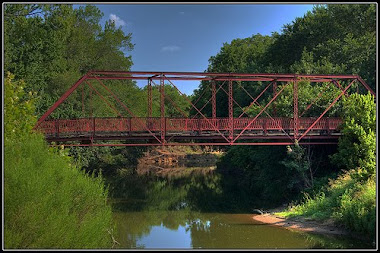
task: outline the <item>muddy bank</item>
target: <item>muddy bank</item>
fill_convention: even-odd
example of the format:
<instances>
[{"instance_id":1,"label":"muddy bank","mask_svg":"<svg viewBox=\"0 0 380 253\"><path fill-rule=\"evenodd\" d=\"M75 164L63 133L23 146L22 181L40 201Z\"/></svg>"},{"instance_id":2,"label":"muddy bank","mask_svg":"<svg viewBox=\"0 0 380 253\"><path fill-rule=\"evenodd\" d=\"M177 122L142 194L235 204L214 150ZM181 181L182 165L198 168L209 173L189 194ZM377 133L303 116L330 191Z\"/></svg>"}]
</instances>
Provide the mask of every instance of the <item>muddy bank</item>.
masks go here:
<instances>
[{"instance_id":1,"label":"muddy bank","mask_svg":"<svg viewBox=\"0 0 380 253\"><path fill-rule=\"evenodd\" d=\"M252 218L257 221L271 225L276 226L280 226L288 229L301 231L320 234L340 235L344 235L346 236L351 234L342 228L335 225L331 220L325 221L316 221L308 220L304 218L283 218L276 215L272 213L261 214L253 215Z\"/></svg>"},{"instance_id":2,"label":"muddy bank","mask_svg":"<svg viewBox=\"0 0 380 253\"><path fill-rule=\"evenodd\" d=\"M354 233L334 223L332 219L321 221L312 220L307 218L301 217L284 218L274 214L283 211L283 208L276 208L262 214L254 214L251 219L270 225L283 227L290 230L301 231L309 233L313 233L318 234L336 236L348 236L360 240L373 246L377 243L374 242L369 242L367 237L360 234Z\"/></svg>"}]
</instances>

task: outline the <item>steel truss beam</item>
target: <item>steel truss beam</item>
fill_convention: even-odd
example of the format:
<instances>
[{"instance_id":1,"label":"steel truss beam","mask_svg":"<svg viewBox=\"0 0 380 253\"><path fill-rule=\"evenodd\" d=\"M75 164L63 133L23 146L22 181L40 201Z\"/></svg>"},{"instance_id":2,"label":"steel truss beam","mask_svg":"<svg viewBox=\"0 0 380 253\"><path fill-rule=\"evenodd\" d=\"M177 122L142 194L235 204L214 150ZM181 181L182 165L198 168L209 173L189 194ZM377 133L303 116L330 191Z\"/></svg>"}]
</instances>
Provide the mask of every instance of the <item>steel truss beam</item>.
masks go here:
<instances>
[{"instance_id":1,"label":"steel truss beam","mask_svg":"<svg viewBox=\"0 0 380 253\"><path fill-rule=\"evenodd\" d=\"M114 111L121 117L121 113L91 84L89 80L97 80L128 113L134 118L140 127L149 133L149 137L158 143L142 144L133 143L124 145L191 145L187 144L170 142L171 138L181 140L179 136L168 135L166 123L168 119L165 115L165 99L169 100L174 107L187 119L186 115L165 92L165 81L167 81L182 95L184 94L174 85L173 80L187 80L208 81L210 85L211 97L200 110L196 105L207 89L203 91L200 97L193 104L187 97L183 97L197 113L189 120L200 114L202 120L208 124L221 140L225 140L225 142L206 143L193 145L283 145L296 142L301 144L303 139L309 138L308 134L318 123L328 111L343 95L348 96L348 90L354 82L361 84L375 97L375 94L362 78L356 75L320 75L290 74L240 73L211 73L189 72L178 72L110 71L94 70L89 72L81 78L54 103L41 117L34 128L38 128L42 122L46 121L53 111L61 104L82 84L82 113L84 114L85 103L84 94L85 83L90 89L90 101L93 91ZM292 142L266 142L254 143L238 142L246 131L257 121L263 112L271 119L272 124L280 124L266 111L271 104L275 118L277 113L274 101L289 84L293 84L293 138L280 126L276 127L285 133ZM147 80L147 117L152 119L152 83L159 80L160 102L160 132L159 136L151 130L147 123L140 120L101 80ZM338 87L341 92L329 105L319 117L304 131L300 131L300 121L303 116L328 88L331 83ZM298 111L298 88L302 80L321 84L326 86L311 102L300 115ZM221 89L228 95L228 127L227 134L219 128L220 121L216 116L217 105L216 94ZM239 128L234 126L235 120L241 118L254 104L260 107L261 111L250 120L240 132L236 132ZM252 82L265 81L270 83L254 98L240 83L242 81ZM240 87L253 100L248 106L242 107L233 97L233 91ZM268 89L273 84L272 97L266 105L260 106L258 100ZM212 118L205 117L202 111L211 100ZM234 103L244 111L236 119L233 114ZM228 91L221 87L228 81ZM223 83L216 90L216 85L218 81ZM350 82L346 87L341 86L345 81Z\"/></svg>"}]
</instances>

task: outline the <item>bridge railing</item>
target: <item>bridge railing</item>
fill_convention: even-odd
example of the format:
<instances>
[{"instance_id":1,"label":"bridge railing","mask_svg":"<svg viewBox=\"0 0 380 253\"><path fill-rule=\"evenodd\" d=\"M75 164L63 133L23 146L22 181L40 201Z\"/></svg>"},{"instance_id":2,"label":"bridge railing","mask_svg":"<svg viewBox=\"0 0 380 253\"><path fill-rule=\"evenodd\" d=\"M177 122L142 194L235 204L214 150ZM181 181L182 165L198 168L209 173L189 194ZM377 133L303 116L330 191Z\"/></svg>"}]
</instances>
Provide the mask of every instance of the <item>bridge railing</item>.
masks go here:
<instances>
[{"instance_id":1,"label":"bridge railing","mask_svg":"<svg viewBox=\"0 0 380 253\"><path fill-rule=\"evenodd\" d=\"M122 133L145 132L158 132L162 131L169 132L208 131L228 131L230 128L230 122L228 118L188 119L190 118L166 118L164 122L165 126L161 126L161 120L159 117L155 118L119 118L91 118L69 119L56 119L43 121L37 128L46 135L75 134L102 133ZM253 131L260 130L264 131L287 130L292 131L294 126L294 122L292 118L266 118L258 118L254 121L250 118L239 118L233 120L233 130L242 130L244 129ZM340 118L321 118L310 130L320 130L333 131L337 130L342 121ZM299 118L299 130L302 131L309 129L316 120L316 118Z\"/></svg>"}]
</instances>

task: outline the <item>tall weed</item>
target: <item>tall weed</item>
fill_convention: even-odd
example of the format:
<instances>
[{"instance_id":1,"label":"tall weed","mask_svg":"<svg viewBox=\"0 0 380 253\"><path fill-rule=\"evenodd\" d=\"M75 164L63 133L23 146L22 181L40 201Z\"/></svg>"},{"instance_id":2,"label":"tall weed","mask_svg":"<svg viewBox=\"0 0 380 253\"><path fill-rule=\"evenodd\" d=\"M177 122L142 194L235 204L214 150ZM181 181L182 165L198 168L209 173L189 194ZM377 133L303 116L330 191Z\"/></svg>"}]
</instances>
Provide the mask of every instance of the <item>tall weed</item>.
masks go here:
<instances>
[{"instance_id":1,"label":"tall weed","mask_svg":"<svg viewBox=\"0 0 380 253\"><path fill-rule=\"evenodd\" d=\"M22 142L14 139L5 140L4 199L4 232L5 248L99 248L111 246L111 238L109 233L112 229L111 207L106 204L107 192L101 177L92 177L85 174L73 165L70 158L66 156L63 150L49 149L41 136L34 134L24 138Z\"/></svg>"},{"instance_id":2,"label":"tall weed","mask_svg":"<svg viewBox=\"0 0 380 253\"><path fill-rule=\"evenodd\" d=\"M357 171L351 170L344 173L334 180L331 180L326 190L321 192L313 197L306 195L301 204L291 206L284 212L278 214L285 217L303 216L318 219L322 219L333 218L336 224L340 224L353 231L370 237L375 239L376 227L376 186L375 177L372 177L365 181L358 180L355 176Z\"/></svg>"}]
</instances>

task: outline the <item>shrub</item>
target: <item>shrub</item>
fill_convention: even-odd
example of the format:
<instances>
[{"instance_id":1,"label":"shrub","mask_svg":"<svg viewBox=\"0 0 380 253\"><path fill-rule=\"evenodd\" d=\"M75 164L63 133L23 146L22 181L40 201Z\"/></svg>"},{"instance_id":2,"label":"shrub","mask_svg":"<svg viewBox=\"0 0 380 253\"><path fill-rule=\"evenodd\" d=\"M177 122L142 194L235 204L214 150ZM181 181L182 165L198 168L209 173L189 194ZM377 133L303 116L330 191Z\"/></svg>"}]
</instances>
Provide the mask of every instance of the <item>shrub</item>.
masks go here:
<instances>
[{"instance_id":1,"label":"shrub","mask_svg":"<svg viewBox=\"0 0 380 253\"><path fill-rule=\"evenodd\" d=\"M42 135L29 133L35 120L32 114L33 109L31 100L26 98L23 90L19 87L22 82L12 82L12 76L8 75L5 84L6 95L5 100L5 113L4 166L4 238L5 248L92 248L111 247L112 219L111 207L106 203L108 191L105 187L101 177L88 176L73 164L72 159L62 150L47 147Z\"/></svg>"},{"instance_id":2,"label":"shrub","mask_svg":"<svg viewBox=\"0 0 380 253\"><path fill-rule=\"evenodd\" d=\"M312 198L307 195L304 199L302 203L292 206L284 212L278 214L285 217L304 216L310 217L316 219L322 219L333 218L336 223L344 225L347 228L358 233L363 234L371 238L375 238L376 226L376 184L374 176L365 181L357 180L356 171L352 170L344 173L335 180L331 180L326 190L321 192Z\"/></svg>"}]
</instances>

